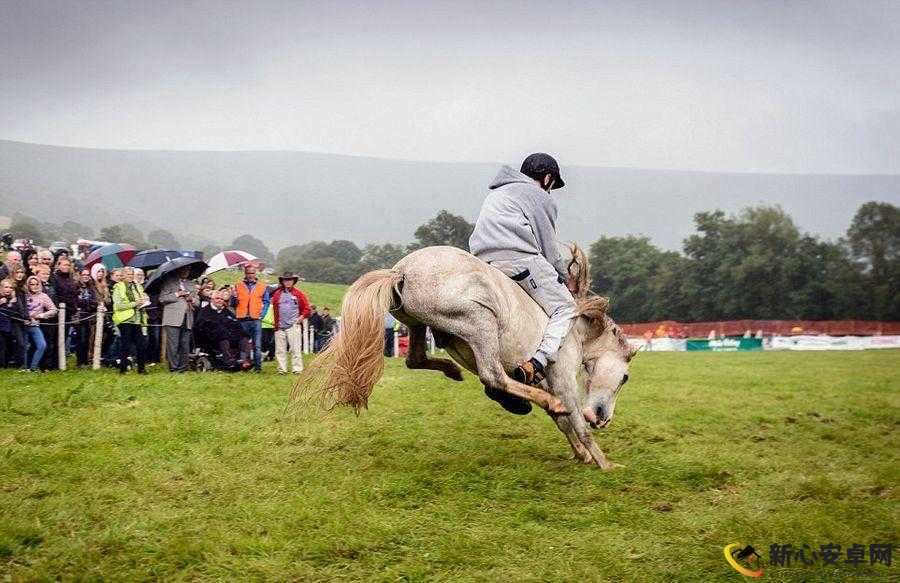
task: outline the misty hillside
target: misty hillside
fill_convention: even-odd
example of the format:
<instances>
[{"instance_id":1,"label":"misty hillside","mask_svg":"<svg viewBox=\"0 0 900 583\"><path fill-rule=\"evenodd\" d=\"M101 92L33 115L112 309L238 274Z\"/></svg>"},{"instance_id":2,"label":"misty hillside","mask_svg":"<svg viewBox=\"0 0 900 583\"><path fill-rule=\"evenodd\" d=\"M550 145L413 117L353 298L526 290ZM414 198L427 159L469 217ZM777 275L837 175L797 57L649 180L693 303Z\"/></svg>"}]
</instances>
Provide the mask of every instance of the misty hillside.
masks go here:
<instances>
[{"instance_id":1,"label":"misty hillside","mask_svg":"<svg viewBox=\"0 0 900 583\"><path fill-rule=\"evenodd\" d=\"M411 241L414 229L444 208L474 222L487 186L499 164L442 163L403 161L296 152L250 151L233 152L133 151L70 148L0 141L0 214L22 213L56 223L69 219L98 227L120 222L157 224L184 238L205 238L225 242L242 233L254 233L274 249L311 240L349 239L358 243ZM717 207L730 212L755 203L780 204L804 229L831 239L843 235L857 206L872 199L900 203L900 175L780 175L694 172L562 166L567 188L555 192L559 198L561 238L588 244L601 235L647 234L661 247L680 248L681 240L693 230L692 214Z\"/></svg>"}]
</instances>

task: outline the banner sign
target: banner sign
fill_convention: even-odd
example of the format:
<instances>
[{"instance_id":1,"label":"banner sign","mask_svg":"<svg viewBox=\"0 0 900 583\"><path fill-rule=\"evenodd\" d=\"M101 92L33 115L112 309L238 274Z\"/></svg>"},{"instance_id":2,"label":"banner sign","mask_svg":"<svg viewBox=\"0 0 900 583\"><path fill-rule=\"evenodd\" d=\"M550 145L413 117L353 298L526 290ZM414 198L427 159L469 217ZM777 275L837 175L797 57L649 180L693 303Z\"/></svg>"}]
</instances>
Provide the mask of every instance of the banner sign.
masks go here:
<instances>
[{"instance_id":1,"label":"banner sign","mask_svg":"<svg viewBox=\"0 0 900 583\"><path fill-rule=\"evenodd\" d=\"M802 336L776 337L771 338L771 349L802 350L860 350L874 348L900 348L900 336L893 335L889 336L874 336L868 337L846 336L831 336L823 335L819 336L801 335Z\"/></svg>"},{"instance_id":2,"label":"banner sign","mask_svg":"<svg viewBox=\"0 0 900 583\"><path fill-rule=\"evenodd\" d=\"M687 351L741 351L762 350L762 339L754 338L723 338L714 340L702 339L688 339L686 347Z\"/></svg>"}]
</instances>

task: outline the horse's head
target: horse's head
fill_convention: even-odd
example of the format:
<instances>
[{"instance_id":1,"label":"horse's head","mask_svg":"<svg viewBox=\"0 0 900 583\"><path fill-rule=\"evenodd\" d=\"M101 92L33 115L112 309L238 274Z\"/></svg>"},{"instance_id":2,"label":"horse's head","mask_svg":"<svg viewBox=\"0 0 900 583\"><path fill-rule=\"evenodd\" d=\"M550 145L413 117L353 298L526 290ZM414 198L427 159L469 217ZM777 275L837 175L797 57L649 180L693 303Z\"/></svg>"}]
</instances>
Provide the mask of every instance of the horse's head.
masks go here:
<instances>
[{"instance_id":1,"label":"horse's head","mask_svg":"<svg viewBox=\"0 0 900 583\"><path fill-rule=\"evenodd\" d=\"M608 299L598 296L580 298L578 302L582 339L583 366L586 373L585 391L586 397L582 413L587 422L593 427L606 427L612 419L618 394L622 387L627 382L630 362L636 352L628 343L620 329L607 314Z\"/></svg>"}]
</instances>

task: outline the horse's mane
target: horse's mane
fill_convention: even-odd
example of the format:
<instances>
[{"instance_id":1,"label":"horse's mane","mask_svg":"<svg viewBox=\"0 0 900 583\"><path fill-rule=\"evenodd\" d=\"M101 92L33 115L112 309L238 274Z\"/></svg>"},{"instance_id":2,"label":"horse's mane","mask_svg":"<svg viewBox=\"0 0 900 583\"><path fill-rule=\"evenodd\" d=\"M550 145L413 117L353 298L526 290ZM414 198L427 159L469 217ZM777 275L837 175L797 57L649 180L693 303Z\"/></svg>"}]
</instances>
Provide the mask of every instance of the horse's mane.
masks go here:
<instances>
[{"instance_id":1,"label":"horse's mane","mask_svg":"<svg viewBox=\"0 0 900 583\"><path fill-rule=\"evenodd\" d=\"M606 328L607 312L609 304L609 299L595 294L589 291L590 281L590 263L588 257L577 243L573 242L568 247L572 255L567 268L570 280L576 283L573 295L576 300L578 314L584 316L594 323L600 333Z\"/></svg>"},{"instance_id":2,"label":"horse's mane","mask_svg":"<svg viewBox=\"0 0 900 583\"><path fill-rule=\"evenodd\" d=\"M621 329L608 314L609 302L608 298L595 294L589 290L590 282L590 265L588 257L580 247L574 242L568 245L572 256L568 266L568 272L571 279L577 283L576 290L573 294L575 296L578 314L585 317L590 321L598 335L608 330L613 334L621 348L630 352L629 360L634 353Z\"/></svg>"}]
</instances>

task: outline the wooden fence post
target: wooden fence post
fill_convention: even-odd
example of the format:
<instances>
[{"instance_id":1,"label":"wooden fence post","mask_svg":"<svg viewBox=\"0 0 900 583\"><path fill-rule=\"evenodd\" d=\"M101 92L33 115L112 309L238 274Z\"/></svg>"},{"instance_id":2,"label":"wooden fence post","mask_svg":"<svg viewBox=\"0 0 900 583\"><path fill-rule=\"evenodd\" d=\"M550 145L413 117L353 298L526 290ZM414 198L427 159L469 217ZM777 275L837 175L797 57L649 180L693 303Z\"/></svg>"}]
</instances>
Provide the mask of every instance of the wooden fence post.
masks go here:
<instances>
[{"instance_id":1,"label":"wooden fence post","mask_svg":"<svg viewBox=\"0 0 900 583\"><path fill-rule=\"evenodd\" d=\"M97 308L94 336L94 345L92 359L92 369L96 370L100 369L103 338L103 329L105 312L106 310L102 304Z\"/></svg>"},{"instance_id":2,"label":"wooden fence post","mask_svg":"<svg viewBox=\"0 0 900 583\"><path fill-rule=\"evenodd\" d=\"M168 365L166 349L167 343L167 326L160 326L160 363Z\"/></svg>"},{"instance_id":3,"label":"wooden fence post","mask_svg":"<svg viewBox=\"0 0 900 583\"><path fill-rule=\"evenodd\" d=\"M309 354L308 338L308 334L309 326L308 321L304 319L301 325L301 354Z\"/></svg>"},{"instance_id":4,"label":"wooden fence post","mask_svg":"<svg viewBox=\"0 0 900 583\"><path fill-rule=\"evenodd\" d=\"M58 312L58 332L57 336L58 364L59 370L63 371L66 370L66 353L65 349L66 325L66 304L60 302Z\"/></svg>"}]
</instances>

